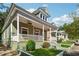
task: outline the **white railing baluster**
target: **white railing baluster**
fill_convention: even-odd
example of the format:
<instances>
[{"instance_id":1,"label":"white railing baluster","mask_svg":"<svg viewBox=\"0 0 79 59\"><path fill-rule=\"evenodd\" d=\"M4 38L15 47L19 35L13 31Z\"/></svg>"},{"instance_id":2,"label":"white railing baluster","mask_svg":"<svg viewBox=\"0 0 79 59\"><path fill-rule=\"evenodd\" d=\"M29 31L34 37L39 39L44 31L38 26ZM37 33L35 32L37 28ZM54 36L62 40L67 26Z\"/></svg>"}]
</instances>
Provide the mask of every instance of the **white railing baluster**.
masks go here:
<instances>
[{"instance_id":1,"label":"white railing baluster","mask_svg":"<svg viewBox=\"0 0 79 59\"><path fill-rule=\"evenodd\" d=\"M19 40L23 40L26 39L24 40L31 39L32 39L36 41L43 41L42 38L42 36L40 35L36 35L24 34L20 34L21 39Z\"/></svg>"}]
</instances>

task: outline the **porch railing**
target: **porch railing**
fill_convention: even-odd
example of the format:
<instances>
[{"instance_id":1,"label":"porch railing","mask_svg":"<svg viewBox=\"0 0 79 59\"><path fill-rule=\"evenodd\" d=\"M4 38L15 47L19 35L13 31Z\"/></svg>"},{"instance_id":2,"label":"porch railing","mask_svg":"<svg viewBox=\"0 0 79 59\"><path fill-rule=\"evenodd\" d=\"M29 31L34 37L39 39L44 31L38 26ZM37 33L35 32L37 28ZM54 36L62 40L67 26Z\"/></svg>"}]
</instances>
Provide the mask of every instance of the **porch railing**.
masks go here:
<instances>
[{"instance_id":1,"label":"porch railing","mask_svg":"<svg viewBox=\"0 0 79 59\"><path fill-rule=\"evenodd\" d=\"M43 41L42 37L43 38L44 37L40 35L36 35L26 34L20 34L19 38L20 36L20 41L29 40L30 39L36 41Z\"/></svg>"}]
</instances>

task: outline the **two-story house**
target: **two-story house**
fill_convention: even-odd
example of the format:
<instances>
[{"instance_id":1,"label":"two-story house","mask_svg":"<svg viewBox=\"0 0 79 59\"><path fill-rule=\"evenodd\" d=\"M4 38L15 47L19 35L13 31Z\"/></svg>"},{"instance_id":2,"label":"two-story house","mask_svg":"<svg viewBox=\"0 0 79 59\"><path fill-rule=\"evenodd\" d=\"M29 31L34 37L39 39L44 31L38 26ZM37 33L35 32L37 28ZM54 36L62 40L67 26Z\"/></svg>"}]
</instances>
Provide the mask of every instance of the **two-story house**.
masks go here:
<instances>
[{"instance_id":1,"label":"two-story house","mask_svg":"<svg viewBox=\"0 0 79 59\"><path fill-rule=\"evenodd\" d=\"M6 19L5 18L5 23L2 30L3 33L2 36L3 43L5 46L8 40L8 38L12 37L11 38L11 41L14 42L19 42L27 40L32 39L35 41L42 41L40 42L49 41L50 43L51 39L50 41L51 35L51 30L52 32L55 28L56 30L56 27L50 23L48 21L47 23L49 16L50 18L50 16L46 7L41 7L36 10L32 13L31 13L28 11L20 7L15 4L12 4L9 10L9 13ZM12 43L12 45L15 44L17 43Z\"/></svg>"}]
</instances>

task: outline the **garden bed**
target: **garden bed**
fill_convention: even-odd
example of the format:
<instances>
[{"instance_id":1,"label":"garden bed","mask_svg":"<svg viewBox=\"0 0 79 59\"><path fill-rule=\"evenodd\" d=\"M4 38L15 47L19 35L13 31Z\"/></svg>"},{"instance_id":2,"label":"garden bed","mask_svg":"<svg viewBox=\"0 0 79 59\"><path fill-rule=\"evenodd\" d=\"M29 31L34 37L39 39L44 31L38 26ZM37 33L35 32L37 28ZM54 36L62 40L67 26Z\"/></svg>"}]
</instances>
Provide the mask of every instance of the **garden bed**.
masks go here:
<instances>
[{"instance_id":1,"label":"garden bed","mask_svg":"<svg viewBox=\"0 0 79 59\"><path fill-rule=\"evenodd\" d=\"M27 44L25 44L25 46L21 48L22 51L20 51L21 52L21 55L24 55L25 56L25 55L28 56L29 55L29 56L55 56L61 52L61 50L58 50L54 48L51 48L49 50L50 44L48 42L44 42L42 45L42 46L41 46L42 48L38 48L36 49L36 42L33 41L33 40L29 40L28 42L26 42ZM24 52L23 52L24 51ZM29 54L30 54L30 55Z\"/></svg>"},{"instance_id":2,"label":"garden bed","mask_svg":"<svg viewBox=\"0 0 79 59\"><path fill-rule=\"evenodd\" d=\"M39 48L41 49L37 49L31 52L32 55L37 56L55 56L61 52L61 50L53 49L54 48L49 49L43 48Z\"/></svg>"}]
</instances>

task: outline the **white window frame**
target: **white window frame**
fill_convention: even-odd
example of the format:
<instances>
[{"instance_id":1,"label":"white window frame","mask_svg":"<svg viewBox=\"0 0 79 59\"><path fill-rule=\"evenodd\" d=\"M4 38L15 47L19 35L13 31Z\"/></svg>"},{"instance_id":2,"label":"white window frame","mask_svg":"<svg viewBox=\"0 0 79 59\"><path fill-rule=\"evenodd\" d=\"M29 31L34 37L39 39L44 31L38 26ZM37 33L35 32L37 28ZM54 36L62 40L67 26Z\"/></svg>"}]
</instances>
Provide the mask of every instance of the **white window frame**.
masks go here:
<instances>
[{"instance_id":1,"label":"white window frame","mask_svg":"<svg viewBox=\"0 0 79 59\"><path fill-rule=\"evenodd\" d=\"M25 27L21 27L21 33L22 35L22 30L25 29L27 30L27 34L29 34L29 29Z\"/></svg>"},{"instance_id":2,"label":"white window frame","mask_svg":"<svg viewBox=\"0 0 79 59\"><path fill-rule=\"evenodd\" d=\"M40 36L40 32L41 34L40 30L35 28L34 30L34 36L36 31L35 30L36 30L40 31L38 32Z\"/></svg>"}]
</instances>

